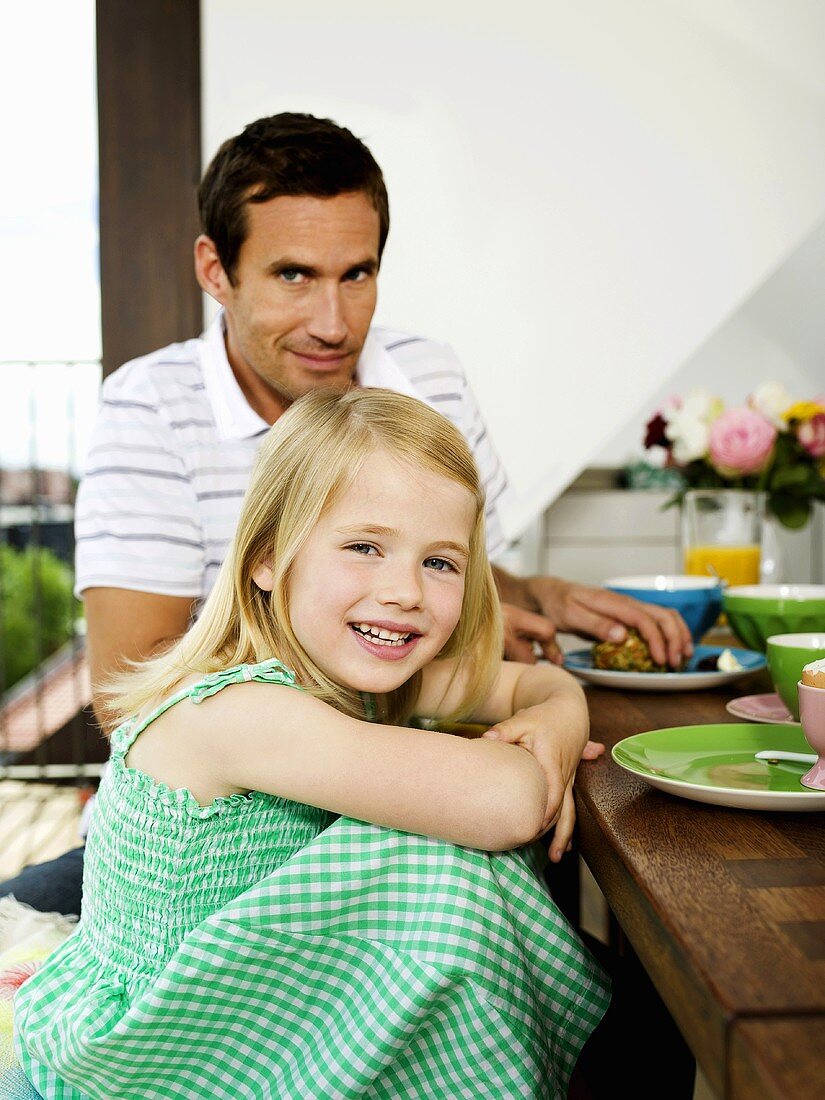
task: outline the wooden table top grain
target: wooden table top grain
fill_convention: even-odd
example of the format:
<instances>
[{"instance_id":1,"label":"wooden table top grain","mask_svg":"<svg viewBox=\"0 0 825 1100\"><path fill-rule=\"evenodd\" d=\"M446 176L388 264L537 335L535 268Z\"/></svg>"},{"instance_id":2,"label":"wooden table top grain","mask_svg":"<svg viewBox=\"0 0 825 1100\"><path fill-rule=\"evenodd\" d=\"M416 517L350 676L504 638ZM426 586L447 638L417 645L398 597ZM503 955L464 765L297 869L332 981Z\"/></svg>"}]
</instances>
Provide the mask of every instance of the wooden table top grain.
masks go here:
<instances>
[{"instance_id":1,"label":"wooden table top grain","mask_svg":"<svg viewBox=\"0 0 825 1100\"><path fill-rule=\"evenodd\" d=\"M825 813L753 812L692 802L654 789L622 769L611 760L608 750L623 737L659 728L736 720L725 711L725 703L737 694L771 689L769 684L751 680L745 689L678 693L623 692L588 686L592 737L608 745L606 757L580 766L576 786L580 850L615 915L718 1095L731 1100L806 1100L825 1096Z\"/></svg>"}]
</instances>

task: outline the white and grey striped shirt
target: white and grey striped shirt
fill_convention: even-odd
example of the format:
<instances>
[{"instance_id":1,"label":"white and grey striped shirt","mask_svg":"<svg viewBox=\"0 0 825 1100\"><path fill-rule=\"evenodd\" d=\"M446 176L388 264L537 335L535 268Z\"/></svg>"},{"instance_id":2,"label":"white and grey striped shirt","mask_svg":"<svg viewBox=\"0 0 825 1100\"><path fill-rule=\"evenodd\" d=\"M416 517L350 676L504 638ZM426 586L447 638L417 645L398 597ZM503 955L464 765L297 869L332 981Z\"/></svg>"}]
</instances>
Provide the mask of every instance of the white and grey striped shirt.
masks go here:
<instances>
[{"instance_id":1,"label":"white and grey striped shirt","mask_svg":"<svg viewBox=\"0 0 825 1100\"><path fill-rule=\"evenodd\" d=\"M255 455L269 426L246 402L226 357L222 315L218 316L203 337L172 345L126 364L104 381L100 410L76 504L76 594L90 587L112 587L203 599L211 588L234 531ZM487 544L491 555L505 548L497 507L508 483L460 364L449 347L429 339L372 327L359 360L356 379L361 386L381 386L420 398L456 424L472 448L487 495Z\"/></svg>"}]
</instances>

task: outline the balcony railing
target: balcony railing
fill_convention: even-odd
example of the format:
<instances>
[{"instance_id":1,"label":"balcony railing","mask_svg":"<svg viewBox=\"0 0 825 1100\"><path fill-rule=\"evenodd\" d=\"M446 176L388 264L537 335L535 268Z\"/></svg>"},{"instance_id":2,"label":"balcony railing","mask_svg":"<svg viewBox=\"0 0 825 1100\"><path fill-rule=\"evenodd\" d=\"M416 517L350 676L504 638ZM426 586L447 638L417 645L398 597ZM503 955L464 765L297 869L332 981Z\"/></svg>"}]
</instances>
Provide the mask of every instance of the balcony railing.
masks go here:
<instances>
[{"instance_id":1,"label":"balcony railing","mask_svg":"<svg viewBox=\"0 0 825 1100\"><path fill-rule=\"evenodd\" d=\"M106 750L92 719L81 606L73 597L73 523L75 491L95 407L100 375L99 361L0 361L0 378L4 382L0 434L0 779L61 782L83 785L98 776Z\"/></svg>"}]
</instances>

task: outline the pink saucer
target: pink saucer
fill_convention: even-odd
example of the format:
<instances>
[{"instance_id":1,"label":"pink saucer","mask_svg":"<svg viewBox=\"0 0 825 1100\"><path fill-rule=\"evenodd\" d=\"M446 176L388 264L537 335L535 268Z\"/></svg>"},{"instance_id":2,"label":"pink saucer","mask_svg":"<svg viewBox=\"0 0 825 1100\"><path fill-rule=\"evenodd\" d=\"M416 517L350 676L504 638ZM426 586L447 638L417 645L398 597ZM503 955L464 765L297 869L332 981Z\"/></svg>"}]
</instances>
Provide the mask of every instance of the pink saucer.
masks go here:
<instances>
[{"instance_id":1,"label":"pink saucer","mask_svg":"<svg viewBox=\"0 0 825 1100\"><path fill-rule=\"evenodd\" d=\"M783 724L799 726L777 693L750 695L731 700L726 705L726 710L734 716L757 722Z\"/></svg>"}]
</instances>

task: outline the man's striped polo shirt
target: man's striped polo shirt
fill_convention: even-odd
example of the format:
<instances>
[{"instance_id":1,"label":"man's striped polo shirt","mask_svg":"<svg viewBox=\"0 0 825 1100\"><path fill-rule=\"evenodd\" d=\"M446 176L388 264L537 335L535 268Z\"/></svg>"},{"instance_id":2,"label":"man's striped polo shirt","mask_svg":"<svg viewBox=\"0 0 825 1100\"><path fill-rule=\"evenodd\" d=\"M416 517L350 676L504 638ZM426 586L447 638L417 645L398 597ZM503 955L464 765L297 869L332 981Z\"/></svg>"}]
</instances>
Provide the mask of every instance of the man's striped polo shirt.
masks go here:
<instances>
[{"instance_id":1,"label":"man's striped polo shirt","mask_svg":"<svg viewBox=\"0 0 825 1100\"><path fill-rule=\"evenodd\" d=\"M90 587L113 587L201 599L209 593L231 540L256 453L269 426L247 403L227 360L222 317L220 313L203 337L176 344L127 363L104 381L100 410L76 504L76 593ZM378 328L370 329L355 375L360 386L387 388L417 397L442 413L460 429L472 449L487 496L487 542L491 555L505 548L497 506L507 486L505 473L495 452L460 363L448 346L428 339Z\"/></svg>"}]
</instances>

